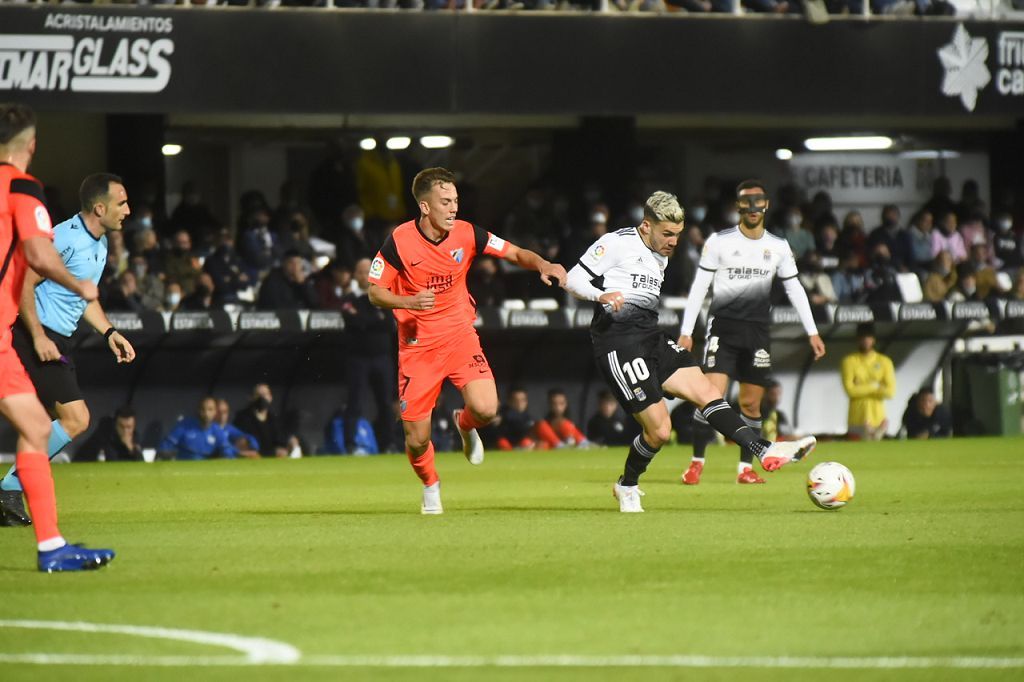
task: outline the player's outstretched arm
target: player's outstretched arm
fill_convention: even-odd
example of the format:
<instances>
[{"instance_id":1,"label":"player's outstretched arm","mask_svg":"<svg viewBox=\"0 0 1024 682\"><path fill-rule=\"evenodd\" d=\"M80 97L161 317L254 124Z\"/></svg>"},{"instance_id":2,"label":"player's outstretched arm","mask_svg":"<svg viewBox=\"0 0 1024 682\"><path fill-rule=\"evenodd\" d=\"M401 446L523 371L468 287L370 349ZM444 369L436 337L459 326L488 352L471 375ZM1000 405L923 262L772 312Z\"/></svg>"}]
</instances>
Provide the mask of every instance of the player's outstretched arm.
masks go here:
<instances>
[{"instance_id":1,"label":"player's outstretched arm","mask_svg":"<svg viewBox=\"0 0 1024 682\"><path fill-rule=\"evenodd\" d=\"M106 337L108 346L119 363L131 363L135 358L136 354L133 347L125 337L113 327L97 299L88 304L83 314L83 318L98 332Z\"/></svg>"},{"instance_id":2,"label":"player's outstretched arm","mask_svg":"<svg viewBox=\"0 0 1024 682\"><path fill-rule=\"evenodd\" d=\"M433 290L426 290L418 292L412 296L403 296L395 294L385 287L370 283L368 291L368 297L375 306L388 309L431 310L435 304L435 295Z\"/></svg>"},{"instance_id":3,"label":"player's outstretched arm","mask_svg":"<svg viewBox=\"0 0 1024 682\"><path fill-rule=\"evenodd\" d=\"M568 275L562 265L549 262L534 252L520 248L510 243L504 257L507 261L523 268L539 272L541 280L550 287L553 278L559 286L564 286Z\"/></svg>"},{"instance_id":4,"label":"player's outstretched arm","mask_svg":"<svg viewBox=\"0 0 1024 682\"><path fill-rule=\"evenodd\" d=\"M564 287L568 292L578 299L598 302L609 307L613 311L618 311L625 303L625 298L622 292L616 291L606 292L594 286L590 274L581 265L577 264L568 273Z\"/></svg>"},{"instance_id":5,"label":"player's outstretched arm","mask_svg":"<svg viewBox=\"0 0 1024 682\"><path fill-rule=\"evenodd\" d=\"M87 301L92 301L98 299L98 287L90 280L80 280L75 278L65 266L63 261L50 240L44 237L32 237L22 242L26 258L29 266L43 277L54 281Z\"/></svg>"},{"instance_id":6,"label":"player's outstretched arm","mask_svg":"<svg viewBox=\"0 0 1024 682\"><path fill-rule=\"evenodd\" d=\"M46 334L39 319L35 299L35 287L44 279L30 267L26 272L19 302L19 316L23 325L29 332L37 357L43 362L58 361L62 355L56 345Z\"/></svg>"}]
</instances>

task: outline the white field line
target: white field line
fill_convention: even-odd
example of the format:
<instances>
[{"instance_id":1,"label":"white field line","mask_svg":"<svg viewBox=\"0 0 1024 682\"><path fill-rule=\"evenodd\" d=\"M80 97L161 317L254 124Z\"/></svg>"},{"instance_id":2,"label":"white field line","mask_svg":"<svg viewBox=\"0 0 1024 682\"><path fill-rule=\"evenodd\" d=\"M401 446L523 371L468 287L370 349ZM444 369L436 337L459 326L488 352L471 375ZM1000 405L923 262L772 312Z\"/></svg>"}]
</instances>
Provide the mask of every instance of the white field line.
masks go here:
<instances>
[{"instance_id":1,"label":"white field line","mask_svg":"<svg viewBox=\"0 0 1024 682\"><path fill-rule=\"evenodd\" d=\"M452 668L534 668L555 667L570 668L658 667L681 668L792 668L815 669L997 669L1024 668L1024 657L807 657L789 656L735 657L687 655L622 655L606 656L584 655L540 655L454 656L432 655L320 655L304 656L293 646L273 640L229 634L144 626L55 621L17 620L0 620L0 627L115 634L181 641L233 649L242 655L203 656L30 653L0 653L0 663L14 664L179 667L295 665L314 667Z\"/></svg>"}]
</instances>

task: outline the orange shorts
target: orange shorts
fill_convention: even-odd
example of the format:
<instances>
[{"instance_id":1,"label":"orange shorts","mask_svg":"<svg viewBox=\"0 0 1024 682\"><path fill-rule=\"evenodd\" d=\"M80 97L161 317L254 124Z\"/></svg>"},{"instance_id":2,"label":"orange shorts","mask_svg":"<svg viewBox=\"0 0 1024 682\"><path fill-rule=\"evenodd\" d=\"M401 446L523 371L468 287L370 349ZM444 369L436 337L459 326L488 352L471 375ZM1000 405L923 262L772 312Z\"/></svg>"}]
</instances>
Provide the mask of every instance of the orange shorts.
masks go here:
<instances>
[{"instance_id":1,"label":"orange shorts","mask_svg":"<svg viewBox=\"0 0 1024 682\"><path fill-rule=\"evenodd\" d=\"M17 354L10 345L10 335L8 334L5 343L0 344L0 399L19 394L36 394L36 390Z\"/></svg>"},{"instance_id":2,"label":"orange shorts","mask_svg":"<svg viewBox=\"0 0 1024 682\"><path fill-rule=\"evenodd\" d=\"M444 380L449 379L454 386L460 390L472 381L482 379L494 380L493 374L481 347L479 338L475 332L458 339L454 339L445 345L427 349L407 348L399 350L398 367L398 389L402 421L413 422L429 418L436 402Z\"/></svg>"}]
</instances>

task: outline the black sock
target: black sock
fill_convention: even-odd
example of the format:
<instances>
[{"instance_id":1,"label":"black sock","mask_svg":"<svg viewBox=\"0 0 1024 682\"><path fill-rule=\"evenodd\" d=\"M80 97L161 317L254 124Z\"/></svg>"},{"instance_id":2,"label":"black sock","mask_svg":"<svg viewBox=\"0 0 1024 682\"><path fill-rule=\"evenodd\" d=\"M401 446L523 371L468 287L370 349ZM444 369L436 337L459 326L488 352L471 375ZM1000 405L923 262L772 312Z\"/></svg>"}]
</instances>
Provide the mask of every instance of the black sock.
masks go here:
<instances>
[{"instance_id":1,"label":"black sock","mask_svg":"<svg viewBox=\"0 0 1024 682\"><path fill-rule=\"evenodd\" d=\"M743 423L753 431L759 439L761 435L762 421L760 417L751 417L740 411L740 416ZM741 447L740 457L740 461L747 464L752 465L753 461L753 453L749 450Z\"/></svg>"},{"instance_id":2,"label":"black sock","mask_svg":"<svg viewBox=\"0 0 1024 682\"><path fill-rule=\"evenodd\" d=\"M699 410L695 410L693 422L693 458L705 459L706 447L715 440L715 432L707 422Z\"/></svg>"},{"instance_id":3,"label":"black sock","mask_svg":"<svg viewBox=\"0 0 1024 682\"><path fill-rule=\"evenodd\" d=\"M625 465L623 475L620 480L620 485L627 486L637 486L639 477L645 472L650 462L660 449L650 446L643 438L643 434L638 434L631 445Z\"/></svg>"},{"instance_id":4,"label":"black sock","mask_svg":"<svg viewBox=\"0 0 1024 682\"><path fill-rule=\"evenodd\" d=\"M772 443L764 440L740 419L739 415L722 399L717 399L707 404L702 410L703 415L710 425L727 437L734 441L754 456L760 457Z\"/></svg>"}]
</instances>

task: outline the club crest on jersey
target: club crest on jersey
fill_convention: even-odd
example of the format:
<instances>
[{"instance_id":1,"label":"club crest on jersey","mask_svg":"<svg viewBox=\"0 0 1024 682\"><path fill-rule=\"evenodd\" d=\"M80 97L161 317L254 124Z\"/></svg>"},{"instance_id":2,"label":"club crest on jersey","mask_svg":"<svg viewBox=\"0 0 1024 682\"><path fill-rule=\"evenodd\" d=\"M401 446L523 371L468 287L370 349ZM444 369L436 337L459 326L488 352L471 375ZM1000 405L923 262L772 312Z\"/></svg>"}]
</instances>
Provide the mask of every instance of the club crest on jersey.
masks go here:
<instances>
[{"instance_id":1,"label":"club crest on jersey","mask_svg":"<svg viewBox=\"0 0 1024 682\"><path fill-rule=\"evenodd\" d=\"M602 258L605 253L605 249L604 245L596 245L592 252L592 256L596 259Z\"/></svg>"},{"instance_id":2,"label":"club crest on jersey","mask_svg":"<svg viewBox=\"0 0 1024 682\"><path fill-rule=\"evenodd\" d=\"M770 250L766 249L765 249L763 253L763 258L765 262L769 262L771 261L771 257L772 255Z\"/></svg>"},{"instance_id":3,"label":"club crest on jersey","mask_svg":"<svg viewBox=\"0 0 1024 682\"><path fill-rule=\"evenodd\" d=\"M379 279L384 271L384 259L378 256L372 261L369 273L369 278Z\"/></svg>"},{"instance_id":4,"label":"club crest on jersey","mask_svg":"<svg viewBox=\"0 0 1024 682\"><path fill-rule=\"evenodd\" d=\"M456 263L462 263L464 256L464 248L460 247L449 252Z\"/></svg>"},{"instance_id":5,"label":"club crest on jersey","mask_svg":"<svg viewBox=\"0 0 1024 682\"><path fill-rule=\"evenodd\" d=\"M402 400L401 402L400 400L400 410L403 414L406 411L407 407L407 402L406 400Z\"/></svg>"}]
</instances>

